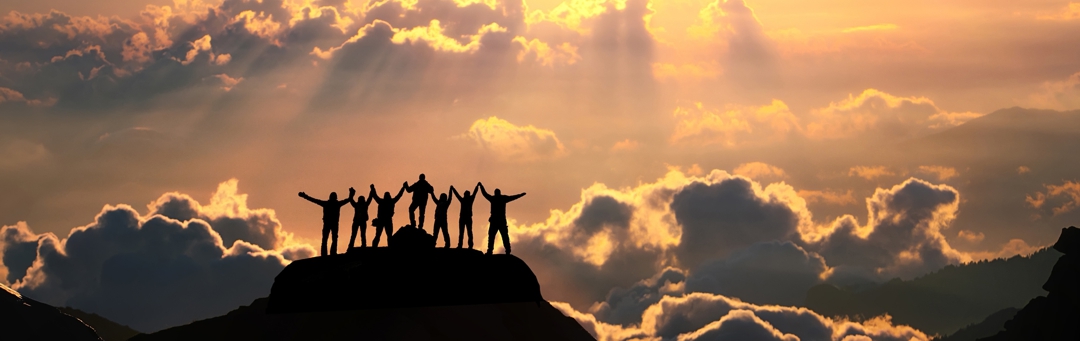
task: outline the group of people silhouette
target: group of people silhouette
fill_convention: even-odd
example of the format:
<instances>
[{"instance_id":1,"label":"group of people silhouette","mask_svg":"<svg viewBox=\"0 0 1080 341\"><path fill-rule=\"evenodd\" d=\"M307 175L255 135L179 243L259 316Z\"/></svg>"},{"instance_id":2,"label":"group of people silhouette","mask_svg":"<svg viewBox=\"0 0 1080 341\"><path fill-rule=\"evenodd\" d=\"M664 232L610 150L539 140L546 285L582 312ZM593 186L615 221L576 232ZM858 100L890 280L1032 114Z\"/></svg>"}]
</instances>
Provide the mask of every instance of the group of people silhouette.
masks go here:
<instances>
[{"instance_id":1,"label":"group of people silhouette","mask_svg":"<svg viewBox=\"0 0 1080 341\"><path fill-rule=\"evenodd\" d=\"M373 199L378 205L376 218L370 221L376 233L372 243L372 247L378 247L384 230L388 241L393 232L393 218L397 202L406 191L412 193L412 199L409 208L409 219L412 226L423 229L425 221L425 213L429 196L436 205L432 235L436 237L436 243L441 230L446 249L450 247L447 216L449 207L455 196L460 204L458 248L462 248L465 234L468 234L468 248L473 249L472 216L472 208L477 192L482 193L489 202L491 210L489 222L487 255L492 253L496 234L501 233L503 245L506 253L511 252L506 215L506 204L527 194L503 195L497 187L492 194L488 193L480 181L471 192L467 190L462 194L458 192L454 186L450 186L449 191L453 196L443 193L436 197L434 187L427 182L424 174L420 174L418 180L411 185L406 181L394 197L387 191L379 198L374 184L370 185L370 190L367 199L362 196L356 196L356 190L350 186L348 199L338 200L337 192L331 192L327 200L316 199L300 191L299 196L322 207L323 211L323 221L321 255L328 255L327 244L329 237L330 243L329 254L337 254L338 225L341 207L348 203L354 208L354 213L349 248L354 248L358 229L361 237L361 247L367 247L366 238L369 205ZM419 209L419 224L417 224L416 209Z\"/></svg>"}]
</instances>

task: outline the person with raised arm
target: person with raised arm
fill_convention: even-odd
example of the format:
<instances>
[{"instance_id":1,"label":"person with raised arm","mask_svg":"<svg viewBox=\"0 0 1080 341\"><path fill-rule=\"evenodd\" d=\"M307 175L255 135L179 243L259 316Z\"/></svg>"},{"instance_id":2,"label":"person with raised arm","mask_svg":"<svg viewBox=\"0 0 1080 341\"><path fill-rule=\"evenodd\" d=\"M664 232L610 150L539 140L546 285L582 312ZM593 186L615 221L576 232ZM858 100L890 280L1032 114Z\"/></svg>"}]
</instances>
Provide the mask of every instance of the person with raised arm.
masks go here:
<instances>
[{"instance_id":1,"label":"person with raised arm","mask_svg":"<svg viewBox=\"0 0 1080 341\"><path fill-rule=\"evenodd\" d=\"M393 218L395 206L398 201L402 196L408 185L406 181L396 196L391 197L390 192L385 192L382 198L377 197L377 192L373 183L370 187L369 197L373 197L378 205L378 210L376 219L371 223L376 230L376 234L372 244L373 247L377 247L384 229L387 236L387 245L390 245L389 239L393 232Z\"/></svg>"},{"instance_id":2,"label":"person with raised arm","mask_svg":"<svg viewBox=\"0 0 1080 341\"><path fill-rule=\"evenodd\" d=\"M366 237L367 222L369 218L368 211L370 203L375 196L370 194L366 200L365 200L364 196L358 196L356 200L353 200L351 195L349 199L350 204L354 209L354 214L351 228L352 232L349 243L349 249L354 247L356 237L358 229L359 229L361 241L361 247L367 247ZM351 192L355 190L350 188Z\"/></svg>"},{"instance_id":3,"label":"person with raised arm","mask_svg":"<svg viewBox=\"0 0 1080 341\"><path fill-rule=\"evenodd\" d=\"M509 254L511 250L508 232L508 225L506 215L506 204L525 195L526 193L522 193L514 195L502 195L500 189L496 188L493 195L489 195L482 183L478 183L479 187L486 199L490 202L491 214L489 220L490 226L488 232L488 246L486 254L490 255L493 251L494 239L496 233L501 233L505 253Z\"/></svg>"},{"instance_id":4,"label":"person with raised arm","mask_svg":"<svg viewBox=\"0 0 1080 341\"><path fill-rule=\"evenodd\" d=\"M422 229L424 226L424 218L428 196L434 192L433 188L426 180L424 174L420 174L418 181L411 185L406 184L406 191L412 193L412 200L409 209L409 213L410 223L415 227ZM418 207L420 212L419 221L419 226L417 224L415 212Z\"/></svg>"},{"instance_id":5,"label":"person with raised arm","mask_svg":"<svg viewBox=\"0 0 1080 341\"><path fill-rule=\"evenodd\" d=\"M349 199L338 201L336 192L331 192L327 201L316 199L308 195L304 192L299 192L299 196L322 207L323 209L323 227L322 231L321 256L327 256L327 238L332 233L332 242L330 250L330 254L337 254L337 249L338 227L341 207L352 200L352 198L355 194L355 189L349 188Z\"/></svg>"},{"instance_id":6,"label":"person with raised arm","mask_svg":"<svg viewBox=\"0 0 1080 341\"><path fill-rule=\"evenodd\" d=\"M435 239L437 245L438 235L441 228L444 242L444 248L450 248L450 241L448 231L448 226L447 217L448 209L454 197L449 196L445 193L441 194L439 198L435 197L434 193L429 194L436 206L434 224L432 235ZM453 186L451 186L450 191L453 192Z\"/></svg>"},{"instance_id":7,"label":"person with raised arm","mask_svg":"<svg viewBox=\"0 0 1080 341\"><path fill-rule=\"evenodd\" d=\"M459 240L456 248L462 248L462 245L466 231L468 235L468 245L471 250L474 246L473 241L473 233L472 229L473 225L472 220L473 206L474 200L478 192L480 184L478 183L471 193L467 189L462 196L452 185L450 189L452 194L458 199L460 207L459 214Z\"/></svg>"}]
</instances>

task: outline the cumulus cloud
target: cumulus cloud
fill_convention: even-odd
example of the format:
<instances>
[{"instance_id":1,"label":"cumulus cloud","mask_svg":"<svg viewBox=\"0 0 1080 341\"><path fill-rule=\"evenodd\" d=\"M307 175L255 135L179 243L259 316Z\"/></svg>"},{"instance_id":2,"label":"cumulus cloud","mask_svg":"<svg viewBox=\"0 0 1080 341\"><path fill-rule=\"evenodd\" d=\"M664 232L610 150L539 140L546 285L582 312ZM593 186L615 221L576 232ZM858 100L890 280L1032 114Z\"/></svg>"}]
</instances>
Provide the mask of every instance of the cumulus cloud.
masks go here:
<instances>
[{"instance_id":1,"label":"cumulus cloud","mask_svg":"<svg viewBox=\"0 0 1080 341\"><path fill-rule=\"evenodd\" d=\"M513 161L534 161L552 159L563 156L566 152L565 148L562 143L551 130L538 128L531 125L523 126L518 126L505 120L493 116L486 119L481 119L474 122L463 136L477 143L482 148L494 154L503 159Z\"/></svg>"},{"instance_id":2,"label":"cumulus cloud","mask_svg":"<svg viewBox=\"0 0 1080 341\"><path fill-rule=\"evenodd\" d=\"M771 104L758 107L743 107L730 105L723 109L706 108L702 103L698 102L686 107L678 105L673 114L677 121L674 132L670 139L672 144L703 145L718 145L730 148L756 143L783 141L788 135L799 131L799 121L790 111L786 104L775 99Z\"/></svg>"},{"instance_id":3,"label":"cumulus cloud","mask_svg":"<svg viewBox=\"0 0 1080 341\"><path fill-rule=\"evenodd\" d=\"M787 178L787 173L782 169L778 167L761 162L752 162L741 164L733 170L733 174L740 175L760 181L781 180Z\"/></svg>"},{"instance_id":4,"label":"cumulus cloud","mask_svg":"<svg viewBox=\"0 0 1080 341\"><path fill-rule=\"evenodd\" d=\"M0 228L4 265L13 288L26 295L54 305L75 307L148 332L221 314L267 294L274 278L290 260L315 255L311 246L296 244L284 245L280 225L271 210L246 208L246 195L237 194L235 180L222 184L208 206L202 206L186 195L169 192L149 205L149 212L144 216L128 205L105 206L92 223L72 229L64 239L50 233L35 234L24 223ZM241 237L272 246L264 248Z\"/></svg>"},{"instance_id":5,"label":"cumulus cloud","mask_svg":"<svg viewBox=\"0 0 1080 341\"><path fill-rule=\"evenodd\" d=\"M577 311L568 305L556 302L552 305L576 320L599 340L661 339L698 340L859 340L865 339L906 341L930 339L927 335L911 327L893 324L887 315L859 323L825 317L803 308L769 305L757 305L720 295L701 293L694 293L679 297L667 296L647 308L642 314L640 324L625 326L603 323L590 314Z\"/></svg>"},{"instance_id":6,"label":"cumulus cloud","mask_svg":"<svg viewBox=\"0 0 1080 341\"><path fill-rule=\"evenodd\" d=\"M844 216L837 219L821 241L813 244L810 248L823 256L834 272L830 275L842 281L845 276L884 279L896 277L908 279L949 264L955 264L969 258L949 245L942 233L957 216L960 197L958 191L947 185L935 185L922 180L912 178L888 189L878 188L867 201L868 219L865 225L858 224L853 216Z\"/></svg>"},{"instance_id":7,"label":"cumulus cloud","mask_svg":"<svg viewBox=\"0 0 1080 341\"><path fill-rule=\"evenodd\" d=\"M828 222L815 222L804 198L792 186L783 183L763 184L716 169L702 176L688 176L674 167L663 178L631 188L613 189L598 183L583 190L580 202L565 210L553 210L547 221L529 225L511 224L516 254L528 261L545 288L561 294L571 292L568 296L552 297L578 306L590 307L603 322L626 321L625 307L639 306L661 296L658 288L679 283L670 277L654 278L655 274L673 271L687 275L685 290L726 294L756 303L797 304L808 287L826 280L842 284L899 278L910 278L947 265L982 258L976 254L958 252L950 246L943 234L958 213L959 193L954 188L911 178L891 188L880 188L866 201L867 219L863 224L850 214Z\"/></svg>"},{"instance_id":8,"label":"cumulus cloud","mask_svg":"<svg viewBox=\"0 0 1080 341\"><path fill-rule=\"evenodd\" d=\"M977 113L963 112L951 112L941 109L930 99L923 97L899 97L874 89L867 89L857 96L852 95L838 102L832 102L828 107L812 110L810 123L805 126L806 136L815 139L826 140L846 138L856 136L872 136L876 138L907 138L955 126L982 115Z\"/></svg>"},{"instance_id":9,"label":"cumulus cloud","mask_svg":"<svg viewBox=\"0 0 1080 341\"><path fill-rule=\"evenodd\" d=\"M959 238L966 241L970 243L979 243L985 238L985 234L981 232L977 232L966 230L961 230L957 233Z\"/></svg>"}]
</instances>

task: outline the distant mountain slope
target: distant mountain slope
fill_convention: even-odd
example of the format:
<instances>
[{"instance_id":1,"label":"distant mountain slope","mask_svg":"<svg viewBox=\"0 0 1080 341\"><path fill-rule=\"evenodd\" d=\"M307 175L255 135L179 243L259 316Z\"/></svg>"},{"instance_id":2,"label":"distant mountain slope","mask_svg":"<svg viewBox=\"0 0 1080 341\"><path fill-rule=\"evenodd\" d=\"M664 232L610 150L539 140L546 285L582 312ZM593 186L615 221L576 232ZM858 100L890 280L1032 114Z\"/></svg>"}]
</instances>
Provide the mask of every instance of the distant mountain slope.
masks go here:
<instances>
[{"instance_id":1,"label":"distant mountain slope","mask_svg":"<svg viewBox=\"0 0 1080 341\"><path fill-rule=\"evenodd\" d=\"M981 322L967 326L948 336L943 338L937 339L934 341L975 341L979 339L994 335L1003 330L1006 322L1014 317L1020 309L1011 307L994 313L989 316Z\"/></svg>"},{"instance_id":2,"label":"distant mountain slope","mask_svg":"<svg viewBox=\"0 0 1080 341\"><path fill-rule=\"evenodd\" d=\"M0 282L0 340L35 341L50 341L54 340L77 341L101 341L95 330L77 318L66 314L54 307L21 295L21 294Z\"/></svg>"},{"instance_id":3,"label":"distant mountain slope","mask_svg":"<svg viewBox=\"0 0 1080 341\"><path fill-rule=\"evenodd\" d=\"M1052 249L1043 249L1028 257L1015 257L946 267L940 270L909 281L894 280L863 290L840 288L827 284L818 285L808 291L805 306L826 316L846 316L867 318L887 313L892 316L894 322L912 326L930 334L947 335L965 326L979 322L992 313L1011 307L1021 307L1034 297L1045 294L1041 287L1061 253Z\"/></svg>"},{"instance_id":4,"label":"distant mountain slope","mask_svg":"<svg viewBox=\"0 0 1080 341\"><path fill-rule=\"evenodd\" d=\"M75 308L65 307L60 307L59 310L64 313L80 319L86 324L92 327L104 341L126 341L131 337L139 334L139 332L127 326L116 323L96 314L84 312Z\"/></svg>"}]
</instances>

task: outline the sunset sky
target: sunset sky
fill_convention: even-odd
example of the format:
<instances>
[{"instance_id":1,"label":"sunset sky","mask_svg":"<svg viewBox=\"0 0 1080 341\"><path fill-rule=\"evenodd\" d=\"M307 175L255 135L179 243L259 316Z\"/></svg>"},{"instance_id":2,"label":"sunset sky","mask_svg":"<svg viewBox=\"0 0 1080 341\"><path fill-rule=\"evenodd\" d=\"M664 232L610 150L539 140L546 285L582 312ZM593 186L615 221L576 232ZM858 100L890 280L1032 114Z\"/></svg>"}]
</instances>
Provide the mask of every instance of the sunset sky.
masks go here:
<instances>
[{"instance_id":1,"label":"sunset sky","mask_svg":"<svg viewBox=\"0 0 1080 341\"><path fill-rule=\"evenodd\" d=\"M782 264L794 287L763 285L760 292L717 292L756 304L798 305L808 285L913 278L946 265L1030 253L1055 241L1061 227L1080 223L1080 119L1080 6L1080 2L1053 0L1006 1L700 0L339 0L115 1L9 0L0 9L0 115L0 252L0 280L46 303L81 307L147 332L219 314L266 294L279 267L317 251L322 210L295 195L301 190L319 199L355 187L365 196L369 183L390 192L424 172L440 194L451 186L471 190L476 183L528 196L509 205L514 251L534 269L549 300L565 303L564 310L608 323L605 333L634 333L602 303L612 289L716 269L718 281L748 264ZM144 319L157 303L134 307L109 303L131 297L112 283L137 291L157 285L157 279L112 277L110 256L155 254L137 265L168 273L173 265L191 272L224 271L218 261L242 257L253 274L249 281L204 284L218 293L260 291L189 315ZM177 265L176 254L194 257L194 246L169 248L161 240L185 240L217 250L197 265ZM146 231L123 236L101 232L80 243L64 241L74 228L105 231L111 223ZM488 203L479 199L475 208L477 245L485 245ZM457 241L456 202L450 208L451 240ZM348 240L349 207L342 211L342 238ZM406 202L397 208L399 225L407 219Z\"/></svg>"}]
</instances>

